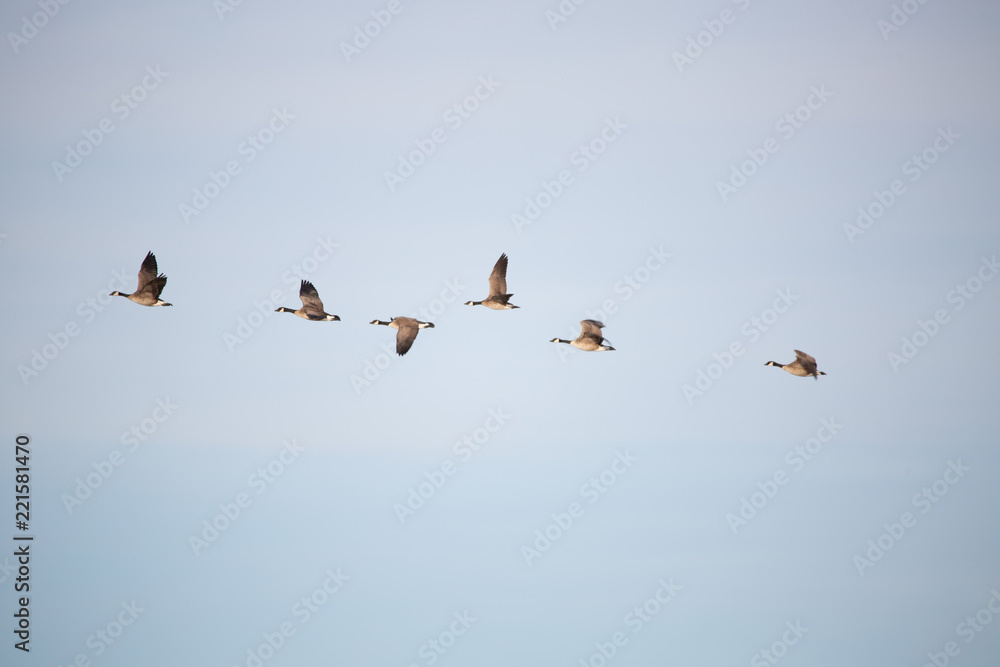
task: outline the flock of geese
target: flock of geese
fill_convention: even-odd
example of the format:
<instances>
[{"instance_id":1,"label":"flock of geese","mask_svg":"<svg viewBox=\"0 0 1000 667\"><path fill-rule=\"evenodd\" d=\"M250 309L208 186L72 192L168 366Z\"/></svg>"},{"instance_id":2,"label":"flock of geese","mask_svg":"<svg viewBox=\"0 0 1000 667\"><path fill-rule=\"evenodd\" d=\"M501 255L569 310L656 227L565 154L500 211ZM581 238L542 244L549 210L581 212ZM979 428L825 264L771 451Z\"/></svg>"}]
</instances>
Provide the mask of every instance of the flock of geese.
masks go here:
<instances>
[{"instance_id":1,"label":"flock of geese","mask_svg":"<svg viewBox=\"0 0 1000 667\"><path fill-rule=\"evenodd\" d=\"M159 298L167 282L167 276L159 274L155 254L151 250L143 260L138 275L137 289L129 295L115 290L110 296L122 296L142 306L173 306ZM513 294L507 293L506 277L508 258L506 254L501 254L489 277L489 294L483 301L468 301L464 305L485 307L495 310L508 310L520 307L509 303ZM310 321L340 321L341 317L326 312L315 286L309 281L302 279L299 294L303 306L296 310L284 307L277 308L275 312L288 312ZM420 329L434 328L435 324L408 317L393 317L389 321L373 320L370 324L387 326L396 330L396 353L401 356L409 352ZM580 322L582 332L576 339L568 340L553 338L550 342L568 344L583 351L614 351L602 334L604 324L595 320L587 319ZM812 356L795 349L796 359L785 365L770 360L764 365L778 367L796 376L817 378L827 373L817 370L817 362Z\"/></svg>"}]
</instances>

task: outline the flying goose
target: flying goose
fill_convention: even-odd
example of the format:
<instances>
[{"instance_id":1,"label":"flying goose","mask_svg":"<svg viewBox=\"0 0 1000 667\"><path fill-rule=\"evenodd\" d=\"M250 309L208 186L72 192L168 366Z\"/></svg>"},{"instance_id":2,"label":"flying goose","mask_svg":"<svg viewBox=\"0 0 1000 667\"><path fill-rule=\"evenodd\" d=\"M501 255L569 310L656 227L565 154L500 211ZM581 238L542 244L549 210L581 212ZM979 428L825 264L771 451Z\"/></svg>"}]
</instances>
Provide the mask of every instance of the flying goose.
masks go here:
<instances>
[{"instance_id":1,"label":"flying goose","mask_svg":"<svg viewBox=\"0 0 1000 667\"><path fill-rule=\"evenodd\" d=\"M138 275L138 284L136 290L131 294L125 294L119 291L112 292L110 296L121 296L143 306L171 306L173 304L162 301L159 297L168 279L164 274L157 275L157 263L154 253L149 251L142 263Z\"/></svg>"},{"instance_id":2,"label":"flying goose","mask_svg":"<svg viewBox=\"0 0 1000 667\"><path fill-rule=\"evenodd\" d=\"M275 312L288 312L311 321L340 321L341 317L326 313L322 302L314 285L309 281L305 280L301 280L299 295L303 305L297 311L286 307L278 307Z\"/></svg>"},{"instance_id":3,"label":"flying goose","mask_svg":"<svg viewBox=\"0 0 1000 667\"><path fill-rule=\"evenodd\" d=\"M802 377L812 376L818 380L818 375L826 375L826 372L818 371L816 361L813 357L799 350L794 350L796 356L796 360L787 364L782 364L772 361L768 361L764 366L776 366L794 375Z\"/></svg>"},{"instance_id":4,"label":"flying goose","mask_svg":"<svg viewBox=\"0 0 1000 667\"><path fill-rule=\"evenodd\" d=\"M397 354L401 356L406 354L412 346L419 330L426 328L434 328L435 324L428 322L422 322L410 317L395 317L389 321L373 320L370 324L388 326L397 330L396 341L396 348Z\"/></svg>"},{"instance_id":5,"label":"flying goose","mask_svg":"<svg viewBox=\"0 0 1000 667\"><path fill-rule=\"evenodd\" d=\"M482 305L494 310L513 309L520 307L507 302L514 295L506 293L506 275L508 260L507 254L503 253L495 264L489 278L489 293L487 298L481 301L468 301L465 305L473 306Z\"/></svg>"},{"instance_id":6,"label":"flying goose","mask_svg":"<svg viewBox=\"0 0 1000 667\"><path fill-rule=\"evenodd\" d=\"M580 322L581 328L581 335L572 341L558 338L554 338L549 342L558 343L566 343L584 351L614 351L615 348L603 344L606 340L602 335L601 330L605 325L598 321L588 319Z\"/></svg>"}]
</instances>

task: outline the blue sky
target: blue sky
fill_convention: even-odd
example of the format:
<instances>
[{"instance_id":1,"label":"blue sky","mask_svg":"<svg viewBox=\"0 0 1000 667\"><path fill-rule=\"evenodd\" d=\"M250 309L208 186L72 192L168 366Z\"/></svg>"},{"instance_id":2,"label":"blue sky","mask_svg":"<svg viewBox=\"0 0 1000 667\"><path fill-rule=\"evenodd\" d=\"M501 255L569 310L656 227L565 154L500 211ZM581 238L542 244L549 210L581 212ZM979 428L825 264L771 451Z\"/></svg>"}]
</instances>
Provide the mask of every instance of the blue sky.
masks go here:
<instances>
[{"instance_id":1,"label":"blue sky","mask_svg":"<svg viewBox=\"0 0 1000 667\"><path fill-rule=\"evenodd\" d=\"M1000 563L996 392L1000 233L996 225L998 8L989 2L907 4L904 23L891 2L841 4L586 2L558 22L559 2L214 3L204 0L163 5L13 2L0 10L4 36L0 267L5 492L13 508L14 436L31 435L31 653L13 648L13 545L0 555L0 594L7 619L2 664L411 665L914 664L994 665L1000 642ZM172 308L147 309L107 293L131 290L146 251L155 251ZM519 310L498 312L461 305L487 296L487 276L500 253L509 254L508 287ZM392 353L393 331L367 323L404 314L435 322L402 359ZM336 322L314 324L273 310L297 306L300 279L312 280ZM586 317L603 319L614 353L585 353L546 341L574 337ZM814 382L763 365L791 361L797 348L814 355L827 375Z\"/></svg>"}]
</instances>

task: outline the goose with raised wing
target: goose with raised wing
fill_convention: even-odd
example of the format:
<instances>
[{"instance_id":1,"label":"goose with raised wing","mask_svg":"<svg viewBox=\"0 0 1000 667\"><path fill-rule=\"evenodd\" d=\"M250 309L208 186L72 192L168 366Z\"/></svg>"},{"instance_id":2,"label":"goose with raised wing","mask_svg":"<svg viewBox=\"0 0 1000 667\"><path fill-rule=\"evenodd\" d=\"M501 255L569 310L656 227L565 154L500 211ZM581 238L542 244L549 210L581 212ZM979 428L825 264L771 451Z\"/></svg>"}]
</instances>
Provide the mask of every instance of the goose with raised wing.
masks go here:
<instances>
[{"instance_id":1,"label":"goose with raised wing","mask_svg":"<svg viewBox=\"0 0 1000 667\"><path fill-rule=\"evenodd\" d=\"M606 340L601 333L605 325L599 321L587 319L580 322L581 328L581 334L575 340L566 340L558 338L554 338L549 342L570 344L578 349L585 351L614 351L615 348L605 344Z\"/></svg>"},{"instance_id":2,"label":"goose with raised wing","mask_svg":"<svg viewBox=\"0 0 1000 667\"><path fill-rule=\"evenodd\" d=\"M162 274L158 275L157 262L153 252L149 251L143 261L138 274L138 282L136 290L129 295L118 291L111 292L110 296L121 296L143 306L173 306L159 298L167 282L167 277Z\"/></svg>"},{"instance_id":3,"label":"goose with raised wing","mask_svg":"<svg viewBox=\"0 0 1000 667\"><path fill-rule=\"evenodd\" d=\"M506 275L508 263L508 256L504 253L497 260L489 277L489 293L487 298L481 301L467 301L465 305L473 306L482 305L494 310L515 309L520 307L509 303L509 299L514 295L506 293Z\"/></svg>"},{"instance_id":4,"label":"goose with raised wing","mask_svg":"<svg viewBox=\"0 0 1000 667\"><path fill-rule=\"evenodd\" d=\"M340 321L341 317L326 313L322 302L314 285L309 281L305 280L301 280L299 296L302 303L302 307L296 310L285 307L278 307L275 312L287 312L311 321Z\"/></svg>"},{"instance_id":5,"label":"goose with raised wing","mask_svg":"<svg viewBox=\"0 0 1000 667\"><path fill-rule=\"evenodd\" d=\"M811 376L818 380L818 375L826 375L826 373L817 370L817 364L815 358L799 350L794 350L796 356L796 360L787 364L782 364L772 361L766 362L765 366L776 366L794 375L802 377L807 377Z\"/></svg>"}]
</instances>

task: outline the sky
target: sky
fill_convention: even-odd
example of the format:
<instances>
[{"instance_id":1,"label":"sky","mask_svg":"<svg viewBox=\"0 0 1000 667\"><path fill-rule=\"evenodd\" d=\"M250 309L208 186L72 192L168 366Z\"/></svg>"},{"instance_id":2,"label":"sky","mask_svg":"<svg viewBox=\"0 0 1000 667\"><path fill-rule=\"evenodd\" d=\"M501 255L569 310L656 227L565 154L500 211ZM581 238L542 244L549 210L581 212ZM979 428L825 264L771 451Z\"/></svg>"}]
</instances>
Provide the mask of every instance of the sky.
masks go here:
<instances>
[{"instance_id":1,"label":"sky","mask_svg":"<svg viewBox=\"0 0 1000 667\"><path fill-rule=\"evenodd\" d=\"M0 404L7 531L0 531L1 664L33 666L550 665L995 665L1000 651L1000 464L995 376L1000 368L1000 239L995 200L1000 109L1000 6L986 1L812 3L520 0L492 4L418 0L307 2L66 3L17 0L0 8L2 104L0 132ZM140 262L152 250L167 281L164 308L146 308L108 293L134 291ZM515 311L463 306L487 296L489 271L504 252ZM368 323L401 315L433 322L403 358L393 353L394 331ZM297 306L301 279L312 281L336 322L308 322L274 309ZM600 319L614 352L584 352L548 341L577 337L581 319ZM825 377L801 378L764 364L792 362L796 349L815 356ZM15 502L28 485L29 525L18 529ZM27 576L15 555L28 544Z\"/></svg>"}]
</instances>

